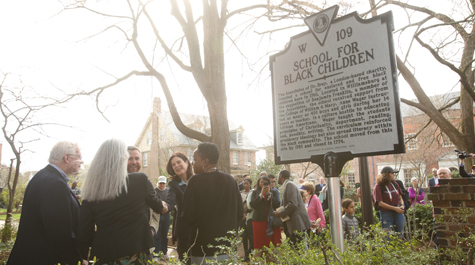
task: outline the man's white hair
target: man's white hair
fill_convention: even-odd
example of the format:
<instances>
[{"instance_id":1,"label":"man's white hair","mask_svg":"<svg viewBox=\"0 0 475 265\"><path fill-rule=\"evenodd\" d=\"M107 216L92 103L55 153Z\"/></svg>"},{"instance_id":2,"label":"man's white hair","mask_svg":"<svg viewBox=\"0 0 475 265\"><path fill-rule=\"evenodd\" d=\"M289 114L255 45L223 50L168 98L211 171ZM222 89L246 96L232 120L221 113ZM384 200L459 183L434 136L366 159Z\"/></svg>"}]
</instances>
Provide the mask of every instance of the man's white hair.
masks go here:
<instances>
[{"instance_id":1,"label":"man's white hair","mask_svg":"<svg viewBox=\"0 0 475 265\"><path fill-rule=\"evenodd\" d=\"M116 139L111 139L104 142L99 148L89 168L83 187L82 199L92 202L105 201L114 199L120 195L123 190L127 194L127 162L129 155L127 149L127 145L122 140Z\"/></svg>"},{"instance_id":2,"label":"man's white hair","mask_svg":"<svg viewBox=\"0 0 475 265\"><path fill-rule=\"evenodd\" d=\"M51 151L50 150L50 155L48 161L50 163L56 164L63 160L65 155L68 154L76 154L76 149L78 145L79 144L68 141L60 141L54 145Z\"/></svg>"}]
</instances>

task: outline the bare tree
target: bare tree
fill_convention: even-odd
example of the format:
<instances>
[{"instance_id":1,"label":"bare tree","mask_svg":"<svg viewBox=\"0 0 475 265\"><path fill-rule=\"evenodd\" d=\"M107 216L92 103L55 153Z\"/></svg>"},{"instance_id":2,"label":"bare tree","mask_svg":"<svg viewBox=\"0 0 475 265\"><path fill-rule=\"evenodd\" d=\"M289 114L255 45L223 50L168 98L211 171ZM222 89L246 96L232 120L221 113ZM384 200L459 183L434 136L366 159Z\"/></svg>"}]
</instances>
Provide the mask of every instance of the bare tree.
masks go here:
<instances>
[{"instance_id":1,"label":"bare tree","mask_svg":"<svg viewBox=\"0 0 475 265\"><path fill-rule=\"evenodd\" d=\"M107 13L112 9L95 10L88 6L86 1L76 1L72 4L67 4L66 9L85 10L109 20L111 24L100 30L96 35L109 31L118 30L122 35L127 45L131 44L138 55L145 69L141 70L133 70L109 84L82 94L96 95L98 100L101 93L106 89L116 85L132 76L149 76L158 81L165 95L174 122L179 131L189 137L204 142L212 142L218 145L221 157L218 164L221 170L230 172L229 146L230 140L227 113L227 102L225 78L225 54L224 43L227 36L226 28L228 21L236 15L256 9L266 9L265 1L261 4L246 6L233 10L228 10L228 0L216 0L202 1L201 8L202 14L190 0L169 0L172 15L181 27L183 35L177 39L167 39L159 29L161 17L154 15L154 11L163 7L164 1L140 1L128 0L124 1L128 7L129 15ZM159 71L157 63L154 59L159 57L159 51L165 53L166 58L174 62L182 71L191 73L199 90L206 101L210 119L211 130L210 135L193 129L185 125L182 121L175 105L175 101L173 97L165 75ZM146 43L141 43L138 37L143 35L152 36L161 49L146 50ZM146 23L146 28L152 28L150 33L143 29ZM111 5L118 5L115 0ZM232 46L234 39L229 40Z\"/></svg>"},{"instance_id":2,"label":"bare tree","mask_svg":"<svg viewBox=\"0 0 475 265\"><path fill-rule=\"evenodd\" d=\"M47 122L41 118L39 114L45 109L57 106L59 101L51 98L46 98L38 94L31 88L21 83L21 80L14 79L15 75L2 73L3 77L0 83L0 110L3 120L1 126L3 136L13 152L14 156L11 160L10 168L15 170L12 180L10 172L6 184L9 194L9 200L7 208L7 216L5 224L5 232L11 229L12 214L15 198L18 181L20 176L21 158L22 154L30 151L25 147L30 143L39 140L41 136L47 136L44 130L44 126L51 125L58 125L60 124ZM11 234L7 232L2 235L2 242L7 242L10 238ZM12 165L15 160L15 166Z\"/></svg>"}]
</instances>

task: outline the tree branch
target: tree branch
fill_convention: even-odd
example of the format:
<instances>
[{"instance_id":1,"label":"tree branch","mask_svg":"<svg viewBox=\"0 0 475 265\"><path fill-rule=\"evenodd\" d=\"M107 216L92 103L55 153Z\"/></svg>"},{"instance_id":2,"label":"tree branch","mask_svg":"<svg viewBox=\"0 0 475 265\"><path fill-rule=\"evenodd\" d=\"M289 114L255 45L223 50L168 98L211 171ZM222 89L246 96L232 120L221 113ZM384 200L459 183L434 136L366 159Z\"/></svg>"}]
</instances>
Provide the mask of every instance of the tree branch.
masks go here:
<instances>
[{"instance_id":1,"label":"tree branch","mask_svg":"<svg viewBox=\"0 0 475 265\"><path fill-rule=\"evenodd\" d=\"M446 23L451 26L465 39L469 38L470 36L460 24L455 23L455 21L451 18L443 14L437 13L427 8L420 7L411 5L398 1L390 0L386 0L386 3L395 5L399 6L403 8L407 8L412 10L420 12L425 13L434 17L441 21Z\"/></svg>"},{"instance_id":2,"label":"tree branch","mask_svg":"<svg viewBox=\"0 0 475 265\"><path fill-rule=\"evenodd\" d=\"M428 50L438 62L448 67L453 71L459 75L460 79L460 81L467 92L471 97L474 102L475 100L475 92L473 91L473 87L468 81L465 74L459 69L449 62L445 60L431 47L420 39L419 36L424 30L422 30L414 36L417 41L418 41L420 45Z\"/></svg>"}]
</instances>

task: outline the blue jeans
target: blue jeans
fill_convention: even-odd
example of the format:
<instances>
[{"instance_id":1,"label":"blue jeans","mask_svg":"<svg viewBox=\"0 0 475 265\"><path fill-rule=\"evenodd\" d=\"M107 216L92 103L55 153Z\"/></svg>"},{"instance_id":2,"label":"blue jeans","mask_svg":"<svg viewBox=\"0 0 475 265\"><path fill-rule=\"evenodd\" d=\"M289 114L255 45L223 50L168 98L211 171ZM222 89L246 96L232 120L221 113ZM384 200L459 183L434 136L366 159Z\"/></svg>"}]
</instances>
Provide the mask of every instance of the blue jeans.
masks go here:
<instances>
[{"instance_id":1,"label":"blue jeans","mask_svg":"<svg viewBox=\"0 0 475 265\"><path fill-rule=\"evenodd\" d=\"M403 239L404 225L405 220L404 218L404 214L400 214L394 211L380 211L381 223L382 228L386 230L392 230L399 233L399 237Z\"/></svg>"},{"instance_id":2,"label":"blue jeans","mask_svg":"<svg viewBox=\"0 0 475 265\"><path fill-rule=\"evenodd\" d=\"M170 225L170 213L166 213L168 214L161 214L160 217L159 224L159 228L154 238L155 249L154 252L158 254L160 251L165 255L167 254L168 238L168 233Z\"/></svg>"}]
</instances>

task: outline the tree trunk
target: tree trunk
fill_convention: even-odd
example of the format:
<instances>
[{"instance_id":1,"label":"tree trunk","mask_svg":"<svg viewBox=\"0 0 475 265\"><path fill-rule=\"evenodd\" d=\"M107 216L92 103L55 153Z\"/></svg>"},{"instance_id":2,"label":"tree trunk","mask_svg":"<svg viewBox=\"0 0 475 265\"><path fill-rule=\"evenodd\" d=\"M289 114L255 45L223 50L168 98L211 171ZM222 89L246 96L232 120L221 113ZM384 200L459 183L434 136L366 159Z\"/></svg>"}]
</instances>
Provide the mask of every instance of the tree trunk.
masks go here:
<instances>
[{"instance_id":1,"label":"tree trunk","mask_svg":"<svg viewBox=\"0 0 475 265\"><path fill-rule=\"evenodd\" d=\"M213 1L211 5L207 6L204 3L203 7L205 16L203 16L204 40L203 45L204 63L205 83L199 86L207 102L210 119L211 133L211 141L218 146L220 153L220 158L218 162L218 166L219 170L230 173L230 137L227 113L227 101L225 79L225 71L223 45L223 37L226 20L219 17L218 11Z\"/></svg>"},{"instance_id":2,"label":"tree trunk","mask_svg":"<svg viewBox=\"0 0 475 265\"><path fill-rule=\"evenodd\" d=\"M462 83L461 88L460 99L461 121L461 129L464 141L465 146L457 146L461 149L467 151L471 153L475 152L475 144L474 139L475 133L474 129L473 100ZM463 71L465 68L465 75L469 84L474 84L474 77L471 70L472 68L472 59L474 55L475 49L475 37L473 37L474 30L471 35L466 41L465 46L463 52L460 68ZM472 160L467 158L465 166L467 171L471 172Z\"/></svg>"},{"instance_id":3,"label":"tree trunk","mask_svg":"<svg viewBox=\"0 0 475 265\"><path fill-rule=\"evenodd\" d=\"M13 158L11 161L10 170L8 181L9 195L9 201L8 203L6 216L5 223L2 233L2 242L5 243L11 240L12 220L13 205L15 196L16 187L18 182L20 166L21 161L18 154L17 160L14 179L13 180L13 185L14 186L10 187L10 179L13 162Z\"/></svg>"}]
</instances>

